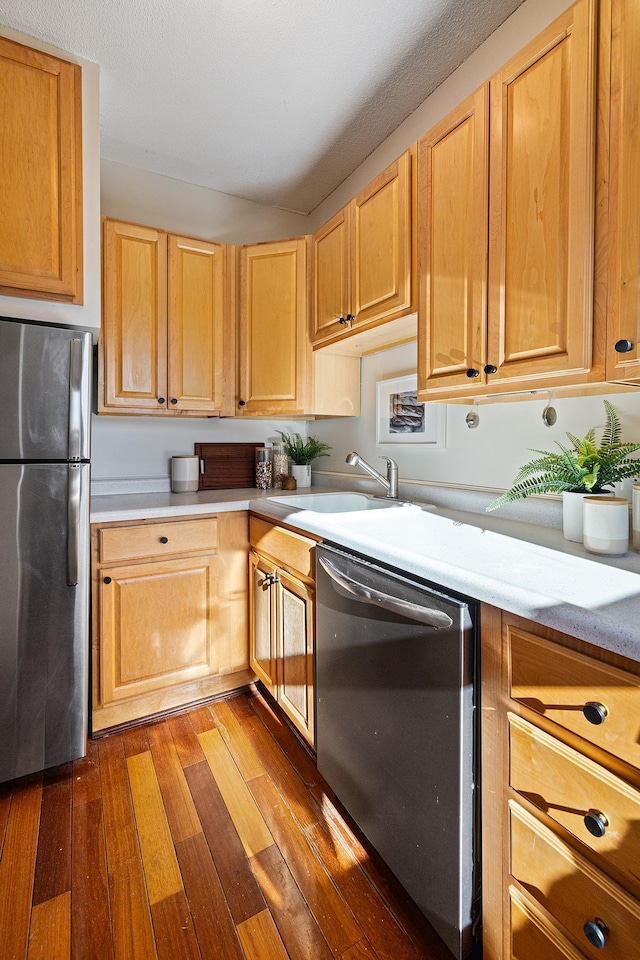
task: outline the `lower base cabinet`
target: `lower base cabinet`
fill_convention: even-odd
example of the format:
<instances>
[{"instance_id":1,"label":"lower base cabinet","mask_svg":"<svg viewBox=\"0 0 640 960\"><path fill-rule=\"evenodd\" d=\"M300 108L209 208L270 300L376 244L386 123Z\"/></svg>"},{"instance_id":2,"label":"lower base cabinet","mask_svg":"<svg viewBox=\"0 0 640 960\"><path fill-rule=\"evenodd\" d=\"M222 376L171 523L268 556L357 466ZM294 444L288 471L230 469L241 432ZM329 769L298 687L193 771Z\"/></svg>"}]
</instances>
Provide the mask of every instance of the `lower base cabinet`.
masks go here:
<instances>
[{"instance_id":1,"label":"lower base cabinet","mask_svg":"<svg viewBox=\"0 0 640 960\"><path fill-rule=\"evenodd\" d=\"M250 611L250 663L257 676L310 745L314 744L313 650L314 640L314 553L315 541L256 517L250 517L250 540L251 544L249 589Z\"/></svg>"},{"instance_id":2,"label":"lower base cabinet","mask_svg":"<svg viewBox=\"0 0 640 960\"><path fill-rule=\"evenodd\" d=\"M233 689L249 681L246 577L247 573L248 527L247 513L236 512L191 519L165 519L153 522L96 525L93 529L93 600L94 616L92 728L94 732Z\"/></svg>"},{"instance_id":3,"label":"lower base cabinet","mask_svg":"<svg viewBox=\"0 0 640 960\"><path fill-rule=\"evenodd\" d=\"M636 956L640 939L640 833L640 665L582 641L485 606L482 611L483 889L484 960L581 960L603 956L623 960Z\"/></svg>"}]
</instances>

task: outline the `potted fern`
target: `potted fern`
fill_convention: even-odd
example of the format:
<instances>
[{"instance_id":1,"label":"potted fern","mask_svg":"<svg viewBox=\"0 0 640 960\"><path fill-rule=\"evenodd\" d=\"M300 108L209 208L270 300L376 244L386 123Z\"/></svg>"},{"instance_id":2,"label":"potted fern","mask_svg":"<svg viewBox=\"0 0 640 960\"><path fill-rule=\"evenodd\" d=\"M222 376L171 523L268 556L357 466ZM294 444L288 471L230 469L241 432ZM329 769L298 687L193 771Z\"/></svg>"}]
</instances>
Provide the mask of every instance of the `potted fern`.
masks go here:
<instances>
[{"instance_id":1,"label":"potted fern","mask_svg":"<svg viewBox=\"0 0 640 960\"><path fill-rule=\"evenodd\" d=\"M291 434L281 431L276 431L281 435L287 454L292 459L292 474L296 479L297 487L307 487L311 485L311 463L320 456L327 456L331 446L310 435L306 440L299 433L295 432Z\"/></svg>"},{"instance_id":2,"label":"potted fern","mask_svg":"<svg viewBox=\"0 0 640 960\"><path fill-rule=\"evenodd\" d=\"M610 495L612 485L625 479L637 477L640 473L640 461L630 456L640 449L640 443L622 442L621 425L616 410L609 401L604 400L606 421L600 443L596 444L595 428L591 428L582 439L567 432L570 446L555 442L560 451L531 450L540 455L523 466L509 489L486 507L489 512L505 504L536 494L550 493L563 494L563 531L566 539L582 542L582 500L585 496Z\"/></svg>"}]
</instances>

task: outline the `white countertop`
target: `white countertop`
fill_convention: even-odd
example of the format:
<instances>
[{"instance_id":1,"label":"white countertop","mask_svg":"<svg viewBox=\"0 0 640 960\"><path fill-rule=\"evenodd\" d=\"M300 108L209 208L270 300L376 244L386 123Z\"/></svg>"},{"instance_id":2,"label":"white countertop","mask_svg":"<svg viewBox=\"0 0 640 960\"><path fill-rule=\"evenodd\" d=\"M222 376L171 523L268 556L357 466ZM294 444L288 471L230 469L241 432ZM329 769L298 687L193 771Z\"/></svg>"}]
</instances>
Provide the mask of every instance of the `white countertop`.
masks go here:
<instances>
[{"instance_id":1,"label":"white countertop","mask_svg":"<svg viewBox=\"0 0 640 960\"><path fill-rule=\"evenodd\" d=\"M602 558L588 553L581 544L567 542L558 528L502 519L497 516L444 509L424 509L416 505L346 514L320 514L279 504L274 490L262 492L252 489L189 494L141 494L93 497L91 513L92 523L250 509L273 520L278 520L448 588L640 661L640 554L633 552L619 558Z\"/></svg>"}]
</instances>

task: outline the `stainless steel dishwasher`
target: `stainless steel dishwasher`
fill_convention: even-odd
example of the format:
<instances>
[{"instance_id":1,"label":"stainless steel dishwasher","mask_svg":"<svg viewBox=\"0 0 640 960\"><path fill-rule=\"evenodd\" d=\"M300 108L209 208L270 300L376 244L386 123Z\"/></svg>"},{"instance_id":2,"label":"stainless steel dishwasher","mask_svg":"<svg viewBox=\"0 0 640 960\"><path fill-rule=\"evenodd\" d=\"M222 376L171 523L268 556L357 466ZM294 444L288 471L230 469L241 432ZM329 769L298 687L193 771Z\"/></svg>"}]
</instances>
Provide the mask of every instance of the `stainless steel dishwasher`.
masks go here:
<instances>
[{"instance_id":1,"label":"stainless steel dishwasher","mask_svg":"<svg viewBox=\"0 0 640 960\"><path fill-rule=\"evenodd\" d=\"M479 832L477 828L475 727L476 607L473 601L452 597L440 589L325 544L317 548L316 733L318 768L335 794L455 956L461 960L474 952L479 936Z\"/></svg>"}]
</instances>

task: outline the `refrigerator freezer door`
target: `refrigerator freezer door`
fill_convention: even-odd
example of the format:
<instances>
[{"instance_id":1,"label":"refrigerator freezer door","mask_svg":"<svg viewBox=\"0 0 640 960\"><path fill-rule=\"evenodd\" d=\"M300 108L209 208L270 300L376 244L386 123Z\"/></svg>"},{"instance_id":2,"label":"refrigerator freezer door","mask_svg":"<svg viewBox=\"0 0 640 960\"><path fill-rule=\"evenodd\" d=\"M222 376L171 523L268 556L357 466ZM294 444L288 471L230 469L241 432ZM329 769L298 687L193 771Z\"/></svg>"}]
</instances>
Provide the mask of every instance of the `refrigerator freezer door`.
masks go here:
<instances>
[{"instance_id":1,"label":"refrigerator freezer door","mask_svg":"<svg viewBox=\"0 0 640 960\"><path fill-rule=\"evenodd\" d=\"M0 461L89 460L90 386L92 351L91 333L81 330L67 329L45 324L19 322L0 318L0 454Z\"/></svg>"},{"instance_id":2,"label":"refrigerator freezer door","mask_svg":"<svg viewBox=\"0 0 640 960\"><path fill-rule=\"evenodd\" d=\"M89 589L89 464L0 464L0 681L0 782L78 758L85 753L88 719ZM68 526L70 473L73 469L72 485L78 487L78 525L70 541L80 575L78 584L69 586L69 539Z\"/></svg>"}]
</instances>

